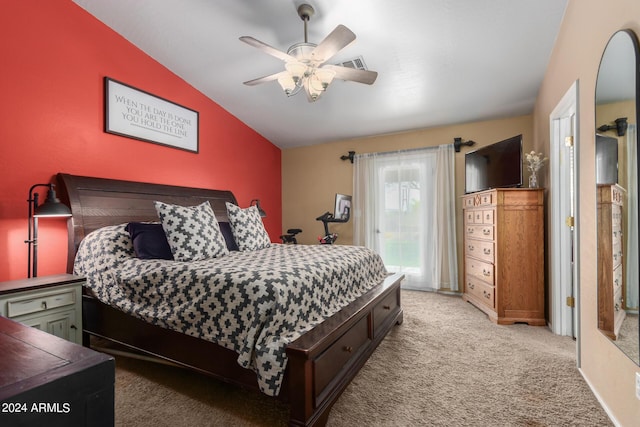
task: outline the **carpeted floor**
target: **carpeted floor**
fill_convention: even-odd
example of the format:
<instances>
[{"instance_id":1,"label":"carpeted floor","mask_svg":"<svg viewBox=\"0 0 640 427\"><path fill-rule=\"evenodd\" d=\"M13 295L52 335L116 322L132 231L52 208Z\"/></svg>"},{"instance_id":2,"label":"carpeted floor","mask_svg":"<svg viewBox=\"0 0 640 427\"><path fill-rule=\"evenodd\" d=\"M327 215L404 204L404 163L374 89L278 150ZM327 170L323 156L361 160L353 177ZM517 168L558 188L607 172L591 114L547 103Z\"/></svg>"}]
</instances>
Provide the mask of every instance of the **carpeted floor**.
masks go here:
<instances>
[{"instance_id":1,"label":"carpeted floor","mask_svg":"<svg viewBox=\"0 0 640 427\"><path fill-rule=\"evenodd\" d=\"M612 424L577 370L575 360L575 342L570 338L553 335L546 327L531 327L527 325L499 326L489 321L484 314L458 297L403 290L404 324L393 329L331 410L328 426L608 426ZM260 394L241 390L180 368L122 357L116 357L116 425L121 426L277 426L287 424L287 406Z\"/></svg>"}]
</instances>

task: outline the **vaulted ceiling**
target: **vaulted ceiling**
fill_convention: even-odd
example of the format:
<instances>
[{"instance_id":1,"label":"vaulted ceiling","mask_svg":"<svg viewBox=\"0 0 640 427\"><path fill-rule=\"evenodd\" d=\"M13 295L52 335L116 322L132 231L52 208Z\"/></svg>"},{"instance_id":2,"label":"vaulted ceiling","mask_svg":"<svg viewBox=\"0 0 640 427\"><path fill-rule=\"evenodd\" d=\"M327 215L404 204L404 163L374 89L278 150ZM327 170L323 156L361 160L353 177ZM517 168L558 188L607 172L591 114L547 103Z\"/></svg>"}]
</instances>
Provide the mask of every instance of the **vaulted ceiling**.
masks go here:
<instances>
[{"instance_id":1,"label":"vaulted ceiling","mask_svg":"<svg viewBox=\"0 0 640 427\"><path fill-rule=\"evenodd\" d=\"M567 0L214 0L72 0L80 6L279 147L287 148L380 134L514 116L531 113L563 16ZM285 65L282 61L240 41L240 36L251 36L284 52L293 44L304 41L304 25L296 10L301 3L311 4L315 11L308 24L308 42L318 43L341 23L356 33L357 39L334 56L329 63L337 64L361 57L368 69L379 73L373 86L335 79L318 101L310 103L303 93L287 98L276 81L249 87L242 82L282 71Z\"/></svg>"}]
</instances>

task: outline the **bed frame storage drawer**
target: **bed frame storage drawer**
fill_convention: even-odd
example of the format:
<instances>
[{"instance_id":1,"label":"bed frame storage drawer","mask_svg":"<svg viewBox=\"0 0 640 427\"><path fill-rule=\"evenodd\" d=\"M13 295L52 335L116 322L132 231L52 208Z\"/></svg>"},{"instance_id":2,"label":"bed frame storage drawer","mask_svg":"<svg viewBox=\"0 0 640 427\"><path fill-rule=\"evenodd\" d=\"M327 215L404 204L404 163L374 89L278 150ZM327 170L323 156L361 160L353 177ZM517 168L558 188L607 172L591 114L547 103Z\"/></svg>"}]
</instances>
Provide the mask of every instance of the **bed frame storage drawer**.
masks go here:
<instances>
[{"instance_id":1,"label":"bed frame storage drawer","mask_svg":"<svg viewBox=\"0 0 640 427\"><path fill-rule=\"evenodd\" d=\"M303 426L317 426L326 424L329 409L351 380L365 363L370 355L385 337L387 331L395 324L401 324L403 320L403 312L399 304L401 293L400 285L404 276L397 273L386 277L382 284L361 296L338 313L325 320L323 328L312 330L291 343L287 348L289 374L295 372L299 374L289 376L289 399L291 406L291 414L290 425ZM379 319L378 333L374 333L374 316L377 309L390 312ZM295 391L301 389L310 391L303 394ZM387 310L383 307L389 304L391 309Z\"/></svg>"},{"instance_id":2,"label":"bed frame storage drawer","mask_svg":"<svg viewBox=\"0 0 640 427\"><path fill-rule=\"evenodd\" d=\"M343 369L347 369L356 357L371 341L369 334L368 321L368 317L363 317L351 328L317 358L314 363L315 393L318 398L322 400L322 393L327 386L336 376L339 371Z\"/></svg>"},{"instance_id":3,"label":"bed frame storage drawer","mask_svg":"<svg viewBox=\"0 0 640 427\"><path fill-rule=\"evenodd\" d=\"M375 337L381 332L385 332L386 328L381 327L400 310L399 294L394 292L386 296L383 301L379 302L374 308L373 313L373 331Z\"/></svg>"}]
</instances>

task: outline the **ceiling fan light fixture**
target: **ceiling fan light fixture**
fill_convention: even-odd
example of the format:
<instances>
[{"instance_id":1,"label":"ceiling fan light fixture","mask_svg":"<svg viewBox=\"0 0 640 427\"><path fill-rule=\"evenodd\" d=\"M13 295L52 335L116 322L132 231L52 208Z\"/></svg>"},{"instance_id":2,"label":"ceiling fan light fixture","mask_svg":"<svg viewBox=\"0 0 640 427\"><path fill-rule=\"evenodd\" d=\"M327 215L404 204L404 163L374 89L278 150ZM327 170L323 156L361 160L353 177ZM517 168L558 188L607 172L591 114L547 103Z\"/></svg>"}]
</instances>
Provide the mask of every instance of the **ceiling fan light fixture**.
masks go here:
<instances>
[{"instance_id":1,"label":"ceiling fan light fixture","mask_svg":"<svg viewBox=\"0 0 640 427\"><path fill-rule=\"evenodd\" d=\"M277 80L286 95L291 96L304 89L309 101L312 102L318 99L336 77L342 80L362 83L372 85L376 79L377 73L371 71L345 67L341 65L324 64L328 61L339 51L354 41L356 37L354 33L343 25L339 25L317 45L308 42L307 31L307 24L314 11L313 7L307 4L301 4L298 8L298 14L304 23L304 42L291 45L286 53L279 50L250 36L241 36L240 40L250 45L258 48L264 52L285 62L285 71L243 82L245 84L251 86L270 81Z\"/></svg>"},{"instance_id":2,"label":"ceiling fan light fixture","mask_svg":"<svg viewBox=\"0 0 640 427\"><path fill-rule=\"evenodd\" d=\"M296 84L304 78L307 74L307 65L303 63L299 62L292 62L294 61L285 63L285 68L290 74L293 80Z\"/></svg>"},{"instance_id":3,"label":"ceiling fan light fixture","mask_svg":"<svg viewBox=\"0 0 640 427\"><path fill-rule=\"evenodd\" d=\"M314 84L314 80L318 80L314 75L310 78L306 79L304 87L307 92L308 98L311 102L316 101L322 94L325 90L318 84Z\"/></svg>"},{"instance_id":4,"label":"ceiling fan light fixture","mask_svg":"<svg viewBox=\"0 0 640 427\"><path fill-rule=\"evenodd\" d=\"M332 69L318 68L314 74L317 78L321 85L323 90L325 90L333 80L336 74Z\"/></svg>"},{"instance_id":5,"label":"ceiling fan light fixture","mask_svg":"<svg viewBox=\"0 0 640 427\"><path fill-rule=\"evenodd\" d=\"M287 96L291 96L295 94L295 89L299 87L296 84L296 83L291 75L282 75L284 76L280 76L277 80L283 90Z\"/></svg>"}]
</instances>

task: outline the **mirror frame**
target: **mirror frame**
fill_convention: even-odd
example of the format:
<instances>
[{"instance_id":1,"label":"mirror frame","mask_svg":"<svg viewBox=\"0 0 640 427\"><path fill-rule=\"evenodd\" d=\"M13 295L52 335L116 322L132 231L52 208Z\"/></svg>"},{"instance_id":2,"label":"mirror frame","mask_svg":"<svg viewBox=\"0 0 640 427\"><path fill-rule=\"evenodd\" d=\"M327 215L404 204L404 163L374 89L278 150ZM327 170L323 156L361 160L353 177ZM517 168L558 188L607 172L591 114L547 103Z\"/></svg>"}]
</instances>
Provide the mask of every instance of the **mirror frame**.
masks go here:
<instances>
[{"instance_id":1,"label":"mirror frame","mask_svg":"<svg viewBox=\"0 0 640 427\"><path fill-rule=\"evenodd\" d=\"M633 52L635 56L635 89L634 93L635 97L635 103L636 147L636 161L626 160L626 171L629 165L635 162L636 170L638 169L638 159L640 144L639 124L640 112L640 48L638 38L634 31L627 29L622 29L614 33L608 41L602 54L596 79L594 98L594 112L596 128L602 124L598 122L598 83L602 84L601 77L601 73L606 51L610 46L613 39L620 34L623 33L627 35L633 46ZM596 279L597 284L598 310L598 329L606 336L624 353L640 367L640 331L635 337L636 341L633 350L625 350L622 344L611 337L611 332L603 331L601 328L601 293L603 285L599 282L601 277L600 272L601 264L600 257L598 254L598 261ZM623 252L623 258L624 262L622 266L625 270L627 264L634 261L626 258ZM601 212L599 207L596 217L599 229ZM636 189L640 192L640 173L637 173L638 181ZM598 234L596 235L597 247L598 252L600 249L599 238ZM640 265L640 253L635 262ZM625 294L623 297L626 301L626 286L629 285L625 283ZM633 232L638 233L638 230L628 230L628 232ZM598 129L594 132L597 134L602 129ZM637 201L640 195L636 194ZM596 139L595 134L594 137L594 146ZM595 171L595 158L594 160L594 173ZM620 176L618 176L618 182L620 182ZM635 285L640 287L640 283ZM640 323L640 318L636 321Z\"/></svg>"}]
</instances>

